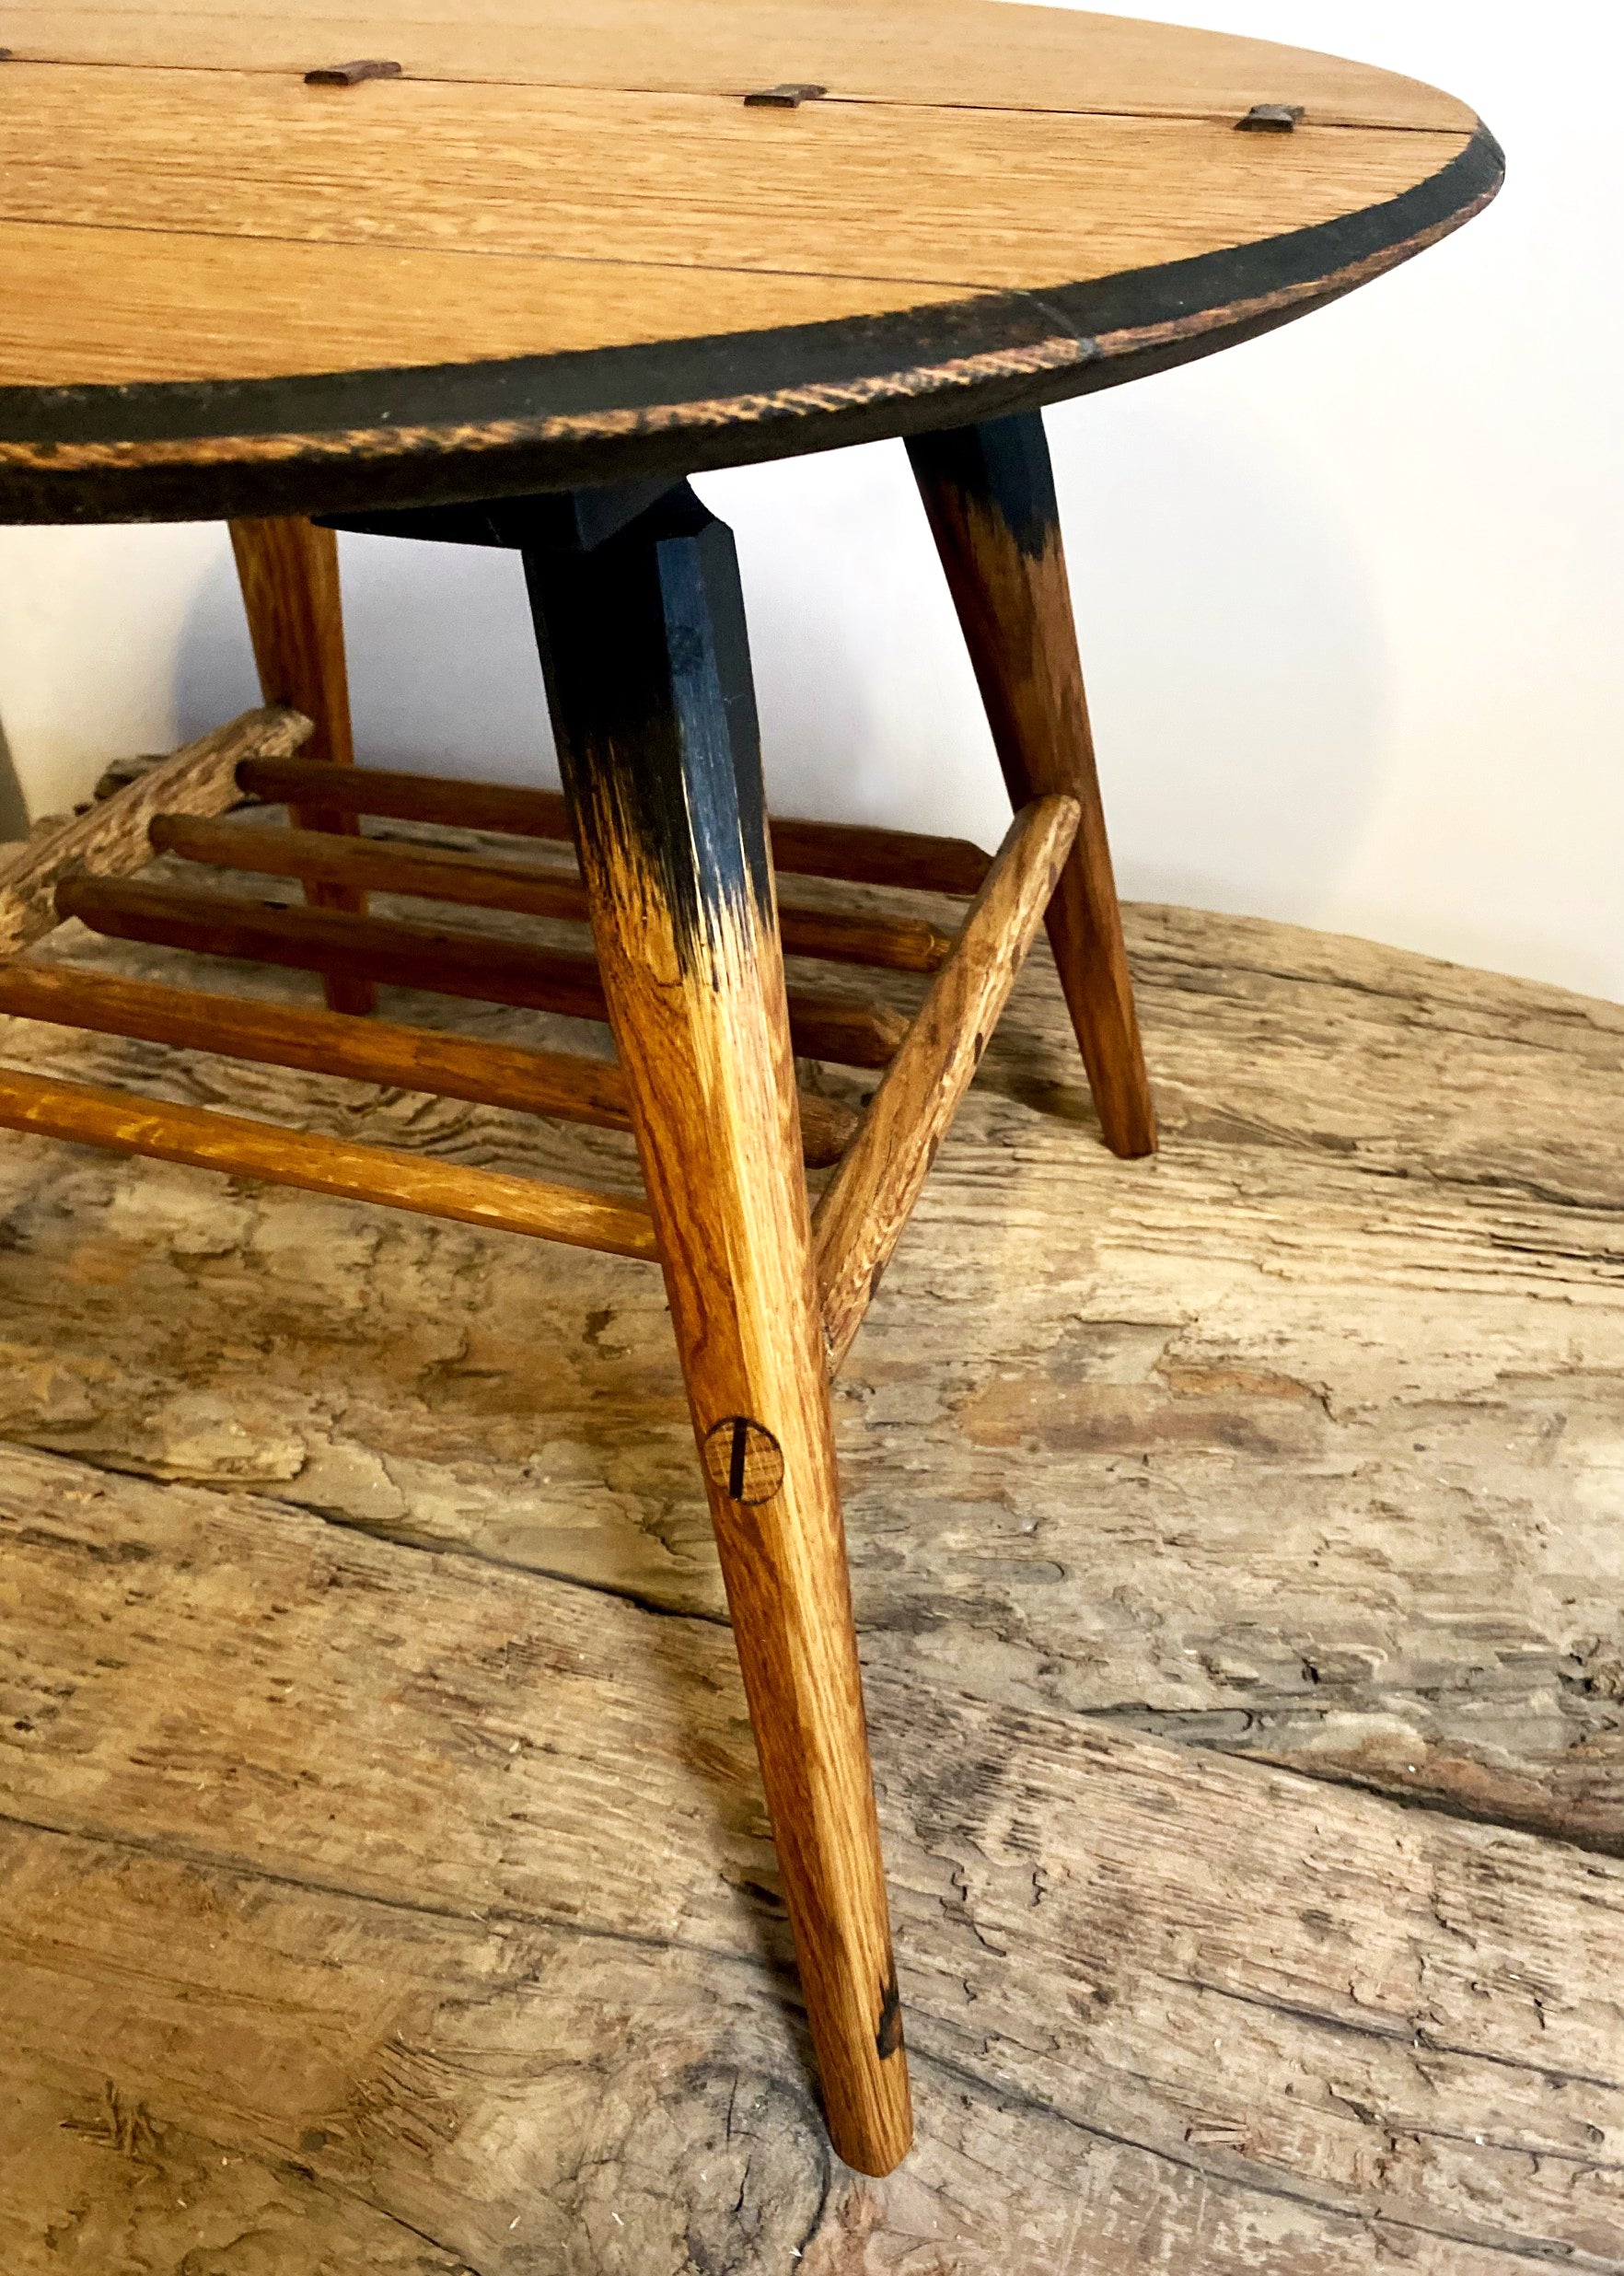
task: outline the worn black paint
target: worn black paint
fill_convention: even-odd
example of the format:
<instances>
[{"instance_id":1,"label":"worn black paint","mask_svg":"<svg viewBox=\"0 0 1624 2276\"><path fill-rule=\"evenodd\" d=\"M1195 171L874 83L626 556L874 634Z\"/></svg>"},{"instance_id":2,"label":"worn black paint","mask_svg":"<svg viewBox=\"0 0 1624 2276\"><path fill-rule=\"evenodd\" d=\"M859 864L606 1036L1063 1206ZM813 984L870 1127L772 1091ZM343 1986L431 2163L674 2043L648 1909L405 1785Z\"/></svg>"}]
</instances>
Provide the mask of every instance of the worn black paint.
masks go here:
<instances>
[{"instance_id":1,"label":"worn black paint","mask_svg":"<svg viewBox=\"0 0 1624 2276\"><path fill-rule=\"evenodd\" d=\"M569 551L593 550L644 513L680 483L678 479L661 476L642 481L461 504L316 516L321 526L353 532L513 550L551 547Z\"/></svg>"},{"instance_id":2,"label":"worn black paint","mask_svg":"<svg viewBox=\"0 0 1624 2276\"><path fill-rule=\"evenodd\" d=\"M1010 532L1022 554L1038 560L1054 542L1060 527L1051 461L1039 410L907 439L908 453L921 483L947 482L969 505L994 513Z\"/></svg>"},{"instance_id":3,"label":"worn black paint","mask_svg":"<svg viewBox=\"0 0 1624 2276\"><path fill-rule=\"evenodd\" d=\"M541 546L524 549L526 573L563 779L584 869L600 892L629 871L652 884L668 913L680 960L694 974L714 975L717 951L727 936L775 923L757 720L742 597L732 536L684 483L621 531L590 551Z\"/></svg>"},{"instance_id":4,"label":"worn black paint","mask_svg":"<svg viewBox=\"0 0 1624 2276\"><path fill-rule=\"evenodd\" d=\"M687 472L989 419L1169 368L1273 329L1351 288L1325 281L1451 221L1498 188L1504 164L1495 139L1480 127L1463 152L1422 184L1360 213L1275 238L1038 294L994 294L892 315L553 355L247 381L0 389L0 438L44 445L285 435L326 448L261 462L67 469L0 468L0 518L16 521L216 517L230 513L342 512L505 495ZM717 403L752 397L751 416L696 426L632 426L617 435L552 442L523 438L488 448L428 444L401 457L374 457L352 431L491 424L619 409L636 414L690 402ZM938 386L919 396L808 409L799 389L850 385L997 351L1041 346L1059 338L1076 342L1080 358L1066 366ZM1107 354L1098 341L1206 316L1219 319L1201 333ZM1223 316L1288 290L1305 295L1288 308Z\"/></svg>"},{"instance_id":5,"label":"worn black paint","mask_svg":"<svg viewBox=\"0 0 1624 2276\"><path fill-rule=\"evenodd\" d=\"M882 2061L902 2050L903 2030L899 1989L893 1961L890 1976L881 1986L881 2007L876 2037L876 2050Z\"/></svg>"}]
</instances>

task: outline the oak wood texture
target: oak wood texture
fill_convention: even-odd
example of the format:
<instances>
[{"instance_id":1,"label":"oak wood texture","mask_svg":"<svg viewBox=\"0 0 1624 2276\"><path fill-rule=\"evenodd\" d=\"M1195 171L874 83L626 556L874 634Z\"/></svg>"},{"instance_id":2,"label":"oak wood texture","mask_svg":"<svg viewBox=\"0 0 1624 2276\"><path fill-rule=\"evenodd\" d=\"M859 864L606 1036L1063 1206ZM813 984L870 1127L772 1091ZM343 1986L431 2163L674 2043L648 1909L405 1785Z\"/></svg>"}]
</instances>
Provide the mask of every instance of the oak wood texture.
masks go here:
<instances>
[{"instance_id":1,"label":"oak wood texture","mask_svg":"<svg viewBox=\"0 0 1624 2276\"><path fill-rule=\"evenodd\" d=\"M830 1373L841 1366L1035 938L1079 828L1082 810L1076 799L1050 794L1021 808L965 922L951 958L938 975L813 1216L814 1257Z\"/></svg>"},{"instance_id":2,"label":"oak wood texture","mask_svg":"<svg viewBox=\"0 0 1624 2276\"><path fill-rule=\"evenodd\" d=\"M869 2175L889 2172L912 2139L907 2066L872 1783L800 1152L791 1027L778 935L743 604L731 534L686 490L577 560L540 548L524 557L549 699L609 1003L721 1560L831 2139L844 2161Z\"/></svg>"},{"instance_id":3,"label":"oak wood texture","mask_svg":"<svg viewBox=\"0 0 1624 2276\"><path fill-rule=\"evenodd\" d=\"M266 703L290 705L313 721L313 732L303 752L308 764L354 765L354 753L336 536L296 517L230 522L230 537L260 682ZM323 978L328 1007L354 1016L373 1010L376 993L365 980L333 971ZM305 891L312 905L362 911L365 899L335 881L312 877ZM356 823L341 815L321 825L341 831L355 830ZM296 824L317 821L295 810Z\"/></svg>"},{"instance_id":4,"label":"oak wood texture","mask_svg":"<svg viewBox=\"0 0 1624 2276\"><path fill-rule=\"evenodd\" d=\"M236 765L248 753L293 753L313 732L310 719L283 706L271 706L242 714L184 748L108 798L41 830L13 853L8 865L0 869L0 955L11 955L50 931L58 921L53 897L58 885L67 875L129 876L145 866L153 856L148 830L155 813L170 809L213 815L238 802Z\"/></svg>"},{"instance_id":5,"label":"oak wood texture","mask_svg":"<svg viewBox=\"0 0 1624 2276\"><path fill-rule=\"evenodd\" d=\"M169 884L71 877L57 887L56 909L108 936L165 944L210 955L268 962L324 974L336 970L364 974L371 981L602 1021L608 1016L597 962L588 954L546 948L504 937L333 911L279 907L214 890L191 891ZM790 1002L795 1048L808 1057L874 1069L887 1064L907 1030L907 1019L890 1006L796 990Z\"/></svg>"},{"instance_id":6,"label":"oak wood texture","mask_svg":"<svg viewBox=\"0 0 1624 2276\"><path fill-rule=\"evenodd\" d=\"M256 17L234 0L190 0L186 7L71 7L48 0L18 0L6 19L15 59L303 73L314 41L374 52L383 26L409 76L731 97L782 83L822 85L835 100L933 105L962 101L968 86L989 107L1239 118L1269 84L1318 124L1471 130L1472 111L1438 89L1352 62L1268 42L1095 14L1079 25L1035 6L1002 12L931 1L853 10L836 0L690 0L678 20L656 0L598 0L565 10L529 5L413 5L406 17L393 0L348 7L306 5Z\"/></svg>"},{"instance_id":7,"label":"oak wood texture","mask_svg":"<svg viewBox=\"0 0 1624 2276\"><path fill-rule=\"evenodd\" d=\"M310 41L364 30L362 18L293 19L269 9L180 17L154 7L30 14L46 54L18 51L0 80L0 126L11 161L0 213L0 508L12 517L310 510L468 496L657 473L979 417L1132 376L1286 319L1409 255L1475 212L1499 182L1500 157L1462 105L1390 75L1254 43L1045 9L902 1L772 21L762 9L702 11L691 52L685 20L623 7L593 17L539 0L502 16L400 26L425 42L397 78L345 88L306 85ZM829 97L787 110L745 105L771 48L824 47ZM1237 135L1233 122L1259 99L1302 105L1305 122L1289 135Z\"/></svg>"},{"instance_id":8,"label":"oak wood texture","mask_svg":"<svg viewBox=\"0 0 1624 2276\"><path fill-rule=\"evenodd\" d=\"M1621 2116L1614 1990L1624 1948L1624 1865L1567 1848L1181 1748L1101 1723L887 1674L874 1687L887 1838L901 1860L899 1928L919 1975L917 2080L932 2154L879 2186L828 2160L783 1997L758 1813L727 1809L727 1782L752 1774L726 1635L539 1576L331 1528L272 1493L200 1492L6 1447L0 1492L12 1611L6 1694L34 1731L6 1752L0 1920L8 2031L0 2056L0 2215L13 2276L56 2276L64 2234L87 2268L289 2276L374 2266L399 2276L715 2270L945 2269L968 2276L1141 2276L1150 2235L1164 2261L1227 2276L1486 2276L1554 2262L1600 2276L1618 2257L1613 2159ZM567 1823L567 1841L515 1844L518 1811ZM441 1817L427 1900L408 1840ZM155 1728L155 1691L179 1707ZM475 1716L501 1743L470 1744Z\"/></svg>"},{"instance_id":9,"label":"oak wood texture","mask_svg":"<svg viewBox=\"0 0 1624 2276\"><path fill-rule=\"evenodd\" d=\"M1164 1113L1157 1161L1124 1167L1098 1146L1047 942L1035 946L834 1393L864 1663L922 1688L934 1683L1282 1762L1624 1855L1624 1732L1618 1724L1620 1537L1607 1517L1624 1455L1624 1007L1286 925L1129 905L1127 933ZM632 1265L81 1152L0 1143L1 1436L116 1471L255 1489L330 1521L644 1600L655 1611L712 1623L725 1608L659 1278ZM621 1134L12 1022L0 1055L35 1070L566 1182L630 1185L636 1173ZM166 978L171 956L64 929L34 953L89 972ZM459 1035L567 1042L564 1021L421 999ZM282 997L307 984L263 971L243 983ZM919 983L884 979L899 1004ZM869 1086L829 1074L842 1098Z\"/></svg>"},{"instance_id":10,"label":"oak wood texture","mask_svg":"<svg viewBox=\"0 0 1624 2276\"><path fill-rule=\"evenodd\" d=\"M654 1228L646 1208L624 1198L458 1166L222 1115L0 1067L0 1127L253 1178L645 1260L655 1255Z\"/></svg>"},{"instance_id":11,"label":"oak wood texture","mask_svg":"<svg viewBox=\"0 0 1624 2276\"><path fill-rule=\"evenodd\" d=\"M559 793L522 786L483 784L362 766L331 783L300 760L255 761L239 770L240 786L261 799L295 804L320 797L321 809L563 841L571 836L565 804ZM774 868L792 874L971 896L980 888L991 857L969 841L871 826L778 817L768 822Z\"/></svg>"},{"instance_id":12,"label":"oak wood texture","mask_svg":"<svg viewBox=\"0 0 1624 2276\"><path fill-rule=\"evenodd\" d=\"M280 829L179 816L155 816L150 834L154 849L203 864L259 874L322 878L351 887L357 898L367 889L566 921L588 922L586 890L578 878L493 854L470 854L448 849L408 846L358 836L331 838L307 829ZM952 947L953 935L926 919L796 907L780 901L780 929L786 953L819 959L920 972L938 970Z\"/></svg>"},{"instance_id":13,"label":"oak wood texture","mask_svg":"<svg viewBox=\"0 0 1624 2276\"><path fill-rule=\"evenodd\" d=\"M1061 793L1077 800L1083 819L1047 920L1106 1141L1115 1154L1131 1158L1154 1152L1156 1125L1128 968L1074 626L1049 451L1040 414L1028 413L968 429L911 439L910 456L967 642L1010 795L1017 808L1041 795Z\"/></svg>"},{"instance_id":14,"label":"oak wood texture","mask_svg":"<svg viewBox=\"0 0 1624 2276\"><path fill-rule=\"evenodd\" d=\"M614 1129L631 1128L625 1082L617 1065L566 1053L535 1050L319 1011L15 960L0 964L0 1011L17 1016L309 1072L331 1074ZM855 1112L842 1103L806 1093L799 1102L806 1160L815 1167L837 1161L858 1124Z\"/></svg>"},{"instance_id":15,"label":"oak wood texture","mask_svg":"<svg viewBox=\"0 0 1624 2276\"><path fill-rule=\"evenodd\" d=\"M640 1267L321 1201L10 1140L0 1148L6 1621L0 2227L8 2274L215 2272L640 2276L643 2270L1135 2276L1156 2265L1224 2276L1472 2276L1617 2263L1624 1740L1618 1727L1624 1345L1624 1008L1354 942L1208 913L1130 908L1127 925L1165 1110L1159 1161L1124 1168L1090 1142L1066 1005L1038 943L841 1385L835 1404L922 2141L884 2185L832 2166L820 2139L716 1566L658 1283ZM520 1162L531 1126L399 1099L377 1117L394 1144ZM138 1047L34 1028L6 1035L42 1071L139 1080ZM243 1069L245 1110L298 1120L317 1086ZM145 970L140 951L58 935L59 950ZM596 1163L603 1133L570 1129L554 1175ZM174 1061L176 1097L208 1097L202 1063Z\"/></svg>"}]
</instances>

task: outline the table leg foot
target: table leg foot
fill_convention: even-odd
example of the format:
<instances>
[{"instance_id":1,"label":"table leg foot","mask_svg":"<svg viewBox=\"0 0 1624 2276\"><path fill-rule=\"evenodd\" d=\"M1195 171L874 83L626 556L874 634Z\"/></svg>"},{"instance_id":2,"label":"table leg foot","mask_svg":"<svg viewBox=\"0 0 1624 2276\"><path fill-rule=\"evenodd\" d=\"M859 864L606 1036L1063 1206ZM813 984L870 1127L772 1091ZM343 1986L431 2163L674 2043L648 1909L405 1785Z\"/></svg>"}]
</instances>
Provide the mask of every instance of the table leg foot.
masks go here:
<instances>
[{"instance_id":1,"label":"table leg foot","mask_svg":"<svg viewBox=\"0 0 1624 2276\"><path fill-rule=\"evenodd\" d=\"M888 2171L908 2150L911 2119L835 1467L828 1376L815 1296L794 1073L743 611L731 535L686 488L594 550L526 552L527 576L604 982L655 1226L757 1742L832 2141L846 2162L873 2175Z\"/></svg>"},{"instance_id":2,"label":"table leg foot","mask_svg":"<svg viewBox=\"0 0 1624 2276\"><path fill-rule=\"evenodd\" d=\"M260 680L266 703L288 703L312 720L315 730L303 753L307 758L343 765L354 761L336 536L300 516L232 520L228 526ZM373 1011L377 993L370 981L332 972L322 981L326 1001L332 1010L359 1015ZM305 898L315 906L364 911L365 897L345 886L308 881ZM355 818L294 810L291 818L296 827L320 828L354 834L359 828Z\"/></svg>"},{"instance_id":3,"label":"table leg foot","mask_svg":"<svg viewBox=\"0 0 1624 2276\"><path fill-rule=\"evenodd\" d=\"M1040 413L1033 412L910 439L908 450L971 656L1013 804L1019 808L1039 795L1061 792L1078 799L1083 810L1077 838L1047 916L1050 940L1108 1145L1125 1158L1154 1152L1156 1127L1126 958L1065 568L1051 468Z\"/></svg>"}]
</instances>

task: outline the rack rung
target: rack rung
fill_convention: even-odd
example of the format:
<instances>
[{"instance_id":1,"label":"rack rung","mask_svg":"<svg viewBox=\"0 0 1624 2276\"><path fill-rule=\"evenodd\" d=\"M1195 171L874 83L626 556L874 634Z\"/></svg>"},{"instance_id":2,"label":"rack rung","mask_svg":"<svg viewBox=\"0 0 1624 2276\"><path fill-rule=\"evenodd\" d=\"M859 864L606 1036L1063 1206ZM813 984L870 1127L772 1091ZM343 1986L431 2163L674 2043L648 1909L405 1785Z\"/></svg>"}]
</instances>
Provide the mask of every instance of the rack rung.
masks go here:
<instances>
[{"instance_id":1,"label":"rack rung","mask_svg":"<svg viewBox=\"0 0 1624 2276\"><path fill-rule=\"evenodd\" d=\"M314 971L344 970L394 985L604 1021L608 1011L594 958L458 931L416 926L339 911L278 907L215 893L195 893L146 882L70 877L57 888L57 910L106 935ZM864 1067L885 1066L907 1032L908 1020L889 1006L854 1004L791 991L789 1017L795 1049L805 1056Z\"/></svg>"},{"instance_id":2,"label":"rack rung","mask_svg":"<svg viewBox=\"0 0 1624 2276\"><path fill-rule=\"evenodd\" d=\"M359 767L329 770L317 761L255 759L238 769L238 786L258 797L336 813L348 813L553 840L570 839L564 798L557 792L518 786L489 784ZM779 818L770 823L774 866L787 873L971 897L980 888L992 858L969 841L864 826Z\"/></svg>"},{"instance_id":3,"label":"rack rung","mask_svg":"<svg viewBox=\"0 0 1624 2276\"><path fill-rule=\"evenodd\" d=\"M239 715L129 781L108 798L37 832L17 852L0 879L0 954L12 954L52 930L56 921L53 892L62 877L80 869L115 876L134 873L151 859L148 822L163 807L217 814L238 802L237 767L241 759L257 752L289 753L310 737L311 722L285 706L266 706Z\"/></svg>"},{"instance_id":4,"label":"rack rung","mask_svg":"<svg viewBox=\"0 0 1624 2276\"><path fill-rule=\"evenodd\" d=\"M304 1007L269 1004L52 965L0 962L0 1013L263 1063L351 1078L602 1127L630 1128L626 1083L620 1066L583 1057L476 1039ZM855 1112L835 1101L802 1095L801 1120L806 1159L816 1167L837 1161L857 1123Z\"/></svg>"},{"instance_id":5,"label":"rack rung","mask_svg":"<svg viewBox=\"0 0 1624 2276\"><path fill-rule=\"evenodd\" d=\"M590 922L586 889L577 877L543 870L533 864L372 838L166 814L155 817L150 832L153 848L192 861L255 874L322 881L361 892L384 892L578 923ZM952 935L923 919L811 909L780 900L782 946L788 954L928 973L939 969L952 947Z\"/></svg>"},{"instance_id":6,"label":"rack rung","mask_svg":"<svg viewBox=\"0 0 1624 2276\"><path fill-rule=\"evenodd\" d=\"M285 1129L203 1109L188 1108L0 1067L0 1126L301 1188L649 1260L658 1256L652 1219L646 1206L632 1200Z\"/></svg>"},{"instance_id":7,"label":"rack rung","mask_svg":"<svg viewBox=\"0 0 1624 2276\"><path fill-rule=\"evenodd\" d=\"M814 1250L830 1369L838 1369L859 1327L1039 927L1078 827L1082 809L1074 798L1055 795L1039 797L1019 811L965 922L953 955L937 977L814 1215Z\"/></svg>"}]
</instances>

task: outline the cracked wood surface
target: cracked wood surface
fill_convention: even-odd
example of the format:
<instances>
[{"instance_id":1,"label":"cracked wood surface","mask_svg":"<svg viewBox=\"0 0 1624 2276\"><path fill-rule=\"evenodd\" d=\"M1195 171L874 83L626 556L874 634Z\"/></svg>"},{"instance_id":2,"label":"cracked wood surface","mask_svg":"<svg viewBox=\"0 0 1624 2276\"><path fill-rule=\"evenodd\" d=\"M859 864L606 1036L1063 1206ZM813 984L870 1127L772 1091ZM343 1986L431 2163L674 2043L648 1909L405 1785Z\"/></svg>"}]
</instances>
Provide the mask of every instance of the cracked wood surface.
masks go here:
<instances>
[{"instance_id":1,"label":"cracked wood surface","mask_svg":"<svg viewBox=\"0 0 1624 2276\"><path fill-rule=\"evenodd\" d=\"M0 2259L12 2270L189 2276L808 2270L815 2276L1418 2269L1482 2276L1533 2259L1624 2270L1624 1706L1617 1518L1624 1493L1624 1012L1549 990L1247 921L1139 909L1128 923L1166 1150L1131 1166L1100 1150L1047 951L1031 961L849 1363L836 1408L922 2145L885 2185L830 2169L815 2118L752 1759L657 1277L637 1266L17 1139L0 1146L4 1642L6 2043ZM6 1058L493 1166L630 1183L621 1135L7 1022ZM543 1043L598 1031L386 994L385 1012ZM51 951L109 969L172 975L181 960L63 931ZM302 984L232 970L229 985L287 995Z\"/></svg>"}]
</instances>

